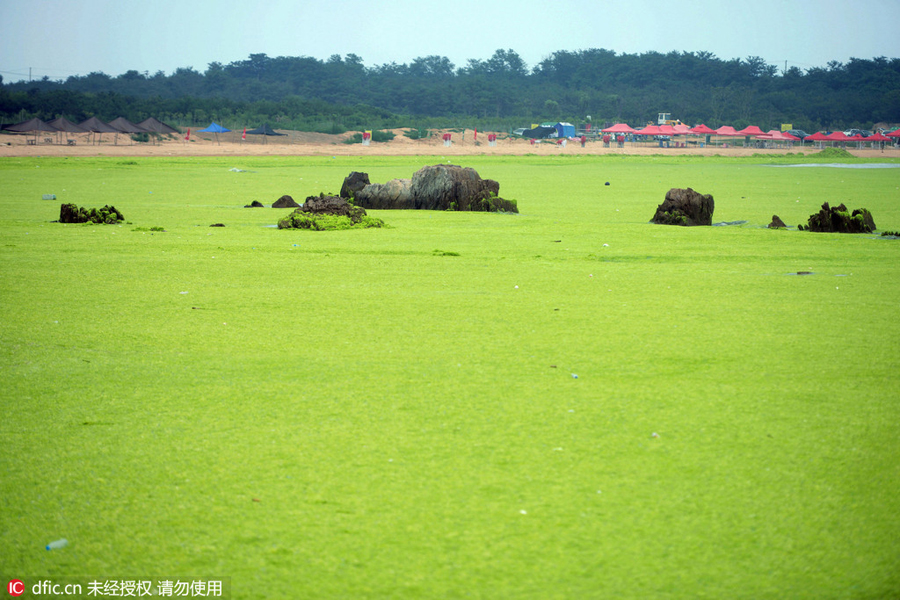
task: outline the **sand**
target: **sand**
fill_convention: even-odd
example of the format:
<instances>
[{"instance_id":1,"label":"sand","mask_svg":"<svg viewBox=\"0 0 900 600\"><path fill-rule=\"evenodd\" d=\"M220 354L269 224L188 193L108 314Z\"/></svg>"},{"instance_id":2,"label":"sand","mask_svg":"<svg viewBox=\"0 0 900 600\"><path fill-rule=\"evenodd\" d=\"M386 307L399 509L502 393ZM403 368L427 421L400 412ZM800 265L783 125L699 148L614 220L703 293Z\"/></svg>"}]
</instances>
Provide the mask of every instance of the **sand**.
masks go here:
<instances>
[{"instance_id":1,"label":"sand","mask_svg":"<svg viewBox=\"0 0 900 600\"><path fill-rule=\"evenodd\" d=\"M479 132L476 140L471 129L464 133L452 132L452 146L445 146L438 131L429 139L413 140L403 135L399 128L390 142L372 142L369 146L343 143L352 133L335 135L279 130L285 137L248 136L248 141L242 141L240 132L220 134L218 141L213 135L192 133L190 141L185 141L179 136L157 143L134 143L125 135L104 134L98 143L92 143L90 134L70 134L67 139L74 140L73 146L55 134L38 134L36 144L27 143L35 140L34 135L0 135L0 157L49 156L101 156L124 157L180 156L434 156L440 157L478 155L594 155L617 154L637 155L738 156L796 153L812 154L818 150L809 146L789 148L700 147L694 143L682 148L660 148L658 143L626 143L624 148L604 147L603 142L588 142L584 148L579 142L568 142L565 148L553 141L532 143L528 140L502 136L492 148L487 141L488 132ZM846 149L854 156L864 158L900 158L900 149L889 146L883 150L870 148L858 149L851 142Z\"/></svg>"}]
</instances>

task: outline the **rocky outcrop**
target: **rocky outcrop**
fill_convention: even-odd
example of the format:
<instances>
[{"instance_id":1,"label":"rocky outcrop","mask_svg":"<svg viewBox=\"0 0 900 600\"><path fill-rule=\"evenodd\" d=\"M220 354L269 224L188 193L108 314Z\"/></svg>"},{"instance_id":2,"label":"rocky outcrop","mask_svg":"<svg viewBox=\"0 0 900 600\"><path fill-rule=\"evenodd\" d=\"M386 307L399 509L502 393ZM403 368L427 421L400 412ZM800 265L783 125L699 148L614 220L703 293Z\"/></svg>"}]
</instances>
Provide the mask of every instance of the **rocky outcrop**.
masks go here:
<instances>
[{"instance_id":1,"label":"rocky outcrop","mask_svg":"<svg viewBox=\"0 0 900 600\"><path fill-rule=\"evenodd\" d=\"M371 183L367 173L353 171L345 178L340 191L340 197L347 199L354 199L357 193Z\"/></svg>"},{"instance_id":2,"label":"rocky outcrop","mask_svg":"<svg viewBox=\"0 0 900 600\"><path fill-rule=\"evenodd\" d=\"M484 203L499 195L499 182L482 179L474 169L455 165L435 165L423 167L412 176L412 185L413 201L416 209L437 210L483 211L491 208Z\"/></svg>"},{"instance_id":3,"label":"rocky outcrop","mask_svg":"<svg viewBox=\"0 0 900 600\"><path fill-rule=\"evenodd\" d=\"M435 165L424 167L417 171L410 180L402 179L392 180L385 184L370 184L355 194L355 201L357 205L372 209L407 209L506 212L518 212L516 202L499 198L499 183L493 180L482 179L474 169L453 165Z\"/></svg>"},{"instance_id":4,"label":"rocky outcrop","mask_svg":"<svg viewBox=\"0 0 900 600\"><path fill-rule=\"evenodd\" d=\"M243 206L246 208L253 208L264 207L264 205L260 202L256 200L255 200L251 202L251 204Z\"/></svg>"},{"instance_id":5,"label":"rocky outcrop","mask_svg":"<svg viewBox=\"0 0 900 600\"><path fill-rule=\"evenodd\" d=\"M379 210L386 209L410 209L415 208L412 195L410 179L393 179L384 184L369 184L355 194L354 201L357 205L369 209Z\"/></svg>"},{"instance_id":6,"label":"rocky outcrop","mask_svg":"<svg viewBox=\"0 0 900 600\"><path fill-rule=\"evenodd\" d=\"M712 195L704 195L697 192L692 189L672 188L666 194L664 202L658 206L652 222L658 224L689 226L711 226L714 207L714 201Z\"/></svg>"},{"instance_id":7,"label":"rocky outcrop","mask_svg":"<svg viewBox=\"0 0 900 600\"><path fill-rule=\"evenodd\" d=\"M871 213L865 208L853 210L852 214L843 203L835 207L830 207L826 201L819 212L810 216L808 222L807 230L815 232L860 233L870 233L877 230Z\"/></svg>"}]
</instances>

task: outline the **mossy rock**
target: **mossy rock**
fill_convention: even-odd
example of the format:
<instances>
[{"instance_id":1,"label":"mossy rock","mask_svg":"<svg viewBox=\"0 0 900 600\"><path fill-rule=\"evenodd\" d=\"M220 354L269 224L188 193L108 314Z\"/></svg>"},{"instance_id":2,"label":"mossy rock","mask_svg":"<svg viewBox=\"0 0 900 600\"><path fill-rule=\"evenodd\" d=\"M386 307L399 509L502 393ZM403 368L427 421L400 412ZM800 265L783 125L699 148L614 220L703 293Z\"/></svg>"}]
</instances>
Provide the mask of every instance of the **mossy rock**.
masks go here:
<instances>
[{"instance_id":1,"label":"mossy rock","mask_svg":"<svg viewBox=\"0 0 900 600\"><path fill-rule=\"evenodd\" d=\"M380 219L368 216L365 209L351 204L344 199L337 196L320 194L319 196L309 196L303 205L278 222L278 229L292 228L297 229L326 230L339 230L357 228L384 227L384 222Z\"/></svg>"},{"instance_id":2,"label":"mossy rock","mask_svg":"<svg viewBox=\"0 0 900 600\"><path fill-rule=\"evenodd\" d=\"M59 222L64 223L81 223L114 224L125 220L121 212L111 205L106 205L100 209L94 208L89 209L72 204L61 204Z\"/></svg>"},{"instance_id":3,"label":"mossy rock","mask_svg":"<svg viewBox=\"0 0 900 600\"><path fill-rule=\"evenodd\" d=\"M810 216L806 230L816 232L857 233L872 233L876 228L873 217L868 209L857 209L851 212L843 203L833 208L826 202L822 206L819 212Z\"/></svg>"}]
</instances>

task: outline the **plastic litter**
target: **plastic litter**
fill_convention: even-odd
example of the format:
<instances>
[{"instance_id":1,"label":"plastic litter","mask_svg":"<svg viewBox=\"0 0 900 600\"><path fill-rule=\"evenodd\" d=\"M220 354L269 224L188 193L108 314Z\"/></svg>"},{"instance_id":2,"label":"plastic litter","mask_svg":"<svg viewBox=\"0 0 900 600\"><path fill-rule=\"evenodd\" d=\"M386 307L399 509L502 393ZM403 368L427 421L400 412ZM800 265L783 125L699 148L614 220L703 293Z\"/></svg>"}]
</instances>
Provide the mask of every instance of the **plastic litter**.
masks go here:
<instances>
[{"instance_id":1,"label":"plastic litter","mask_svg":"<svg viewBox=\"0 0 900 600\"><path fill-rule=\"evenodd\" d=\"M46 547L46 550L50 551L51 550L60 549L66 547L68 543L66 539L60 539L49 543Z\"/></svg>"}]
</instances>

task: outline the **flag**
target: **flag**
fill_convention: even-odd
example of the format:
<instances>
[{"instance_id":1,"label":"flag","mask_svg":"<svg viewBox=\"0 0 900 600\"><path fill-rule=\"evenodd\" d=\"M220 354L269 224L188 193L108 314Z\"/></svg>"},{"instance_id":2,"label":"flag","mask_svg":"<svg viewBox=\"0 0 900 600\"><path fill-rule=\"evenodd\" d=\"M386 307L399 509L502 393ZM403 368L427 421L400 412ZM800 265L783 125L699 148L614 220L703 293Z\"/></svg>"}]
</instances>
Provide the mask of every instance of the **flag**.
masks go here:
<instances>
[{"instance_id":1,"label":"flag","mask_svg":"<svg viewBox=\"0 0 900 600\"><path fill-rule=\"evenodd\" d=\"M188 128L184 139L185 141L189 141L190 139L190 128Z\"/></svg>"},{"instance_id":2,"label":"flag","mask_svg":"<svg viewBox=\"0 0 900 600\"><path fill-rule=\"evenodd\" d=\"M243 128L242 136L242 140L246 140L246 127Z\"/></svg>"},{"instance_id":3,"label":"flag","mask_svg":"<svg viewBox=\"0 0 900 600\"><path fill-rule=\"evenodd\" d=\"M474 131L473 139L476 140L477 140L477 128L475 128Z\"/></svg>"}]
</instances>

